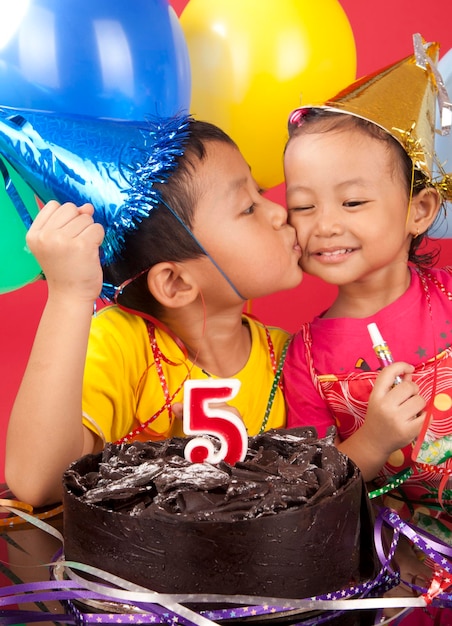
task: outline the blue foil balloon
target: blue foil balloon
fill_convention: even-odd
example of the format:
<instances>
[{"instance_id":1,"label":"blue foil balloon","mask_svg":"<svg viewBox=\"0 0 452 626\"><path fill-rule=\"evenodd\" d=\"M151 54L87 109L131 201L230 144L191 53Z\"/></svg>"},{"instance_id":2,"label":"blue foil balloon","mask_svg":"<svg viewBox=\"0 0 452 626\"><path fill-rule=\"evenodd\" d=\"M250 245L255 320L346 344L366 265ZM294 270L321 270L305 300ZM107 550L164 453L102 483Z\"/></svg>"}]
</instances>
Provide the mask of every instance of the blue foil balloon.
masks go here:
<instances>
[{"instance_id":1,"label":"blue foil balloon","mask_svg":"<svg viewBox=\"0 0 452 626\"><path fill-rule=\"evenodd\" d=\"M125 120L142 120L150 115L169 116L189 109L191 84L188 50L178 18L167 0L27 0L13 0L2 7L0 35L0 105L11 107Z\"/></svg>"}]
</instances>

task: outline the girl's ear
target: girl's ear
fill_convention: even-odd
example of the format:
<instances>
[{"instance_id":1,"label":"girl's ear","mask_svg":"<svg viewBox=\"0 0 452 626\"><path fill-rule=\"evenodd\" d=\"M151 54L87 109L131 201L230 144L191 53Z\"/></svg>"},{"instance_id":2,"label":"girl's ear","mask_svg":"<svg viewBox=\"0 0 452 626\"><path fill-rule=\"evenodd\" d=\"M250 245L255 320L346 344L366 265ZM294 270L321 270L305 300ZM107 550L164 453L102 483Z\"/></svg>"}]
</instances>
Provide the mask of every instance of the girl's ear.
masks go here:
<instances>
[{"instance_id":1,"label":"girl's ear","mask_svg":"<svg viewBox=\"0 0 452 626\"><path fill-rule=\"evenodd\" d=\"M148 288L158 302L163 306L169 308L179 308L187 305L191 303L197 298L199 291L197 284L189 270L182 264L171 262L162 262L155 265L149 270L147 278Z\"/></svg>"},{"instance_id":2,"label":"girl's ear","mask_svg":"<svg viewBox=\"0 0 452 626\"><path fill-rule=\"evenodd\" d=\"M411 209L411 222L410 226L413 237L425 232L431 225L435 219L441 206L441 201L440 196L437 190L433 188L423 188L417 195L412 198Z\"/></svg>"}]
</instances>

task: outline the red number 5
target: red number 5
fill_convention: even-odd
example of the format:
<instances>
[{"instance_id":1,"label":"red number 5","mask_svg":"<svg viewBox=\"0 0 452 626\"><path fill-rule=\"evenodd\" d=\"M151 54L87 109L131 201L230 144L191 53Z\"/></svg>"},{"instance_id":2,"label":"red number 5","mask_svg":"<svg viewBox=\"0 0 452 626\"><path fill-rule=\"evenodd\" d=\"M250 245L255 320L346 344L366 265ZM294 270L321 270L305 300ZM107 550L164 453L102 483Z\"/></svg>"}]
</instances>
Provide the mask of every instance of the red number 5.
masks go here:
<instances>
[{"instance_id":1,"label":"red number 5","mask_svg":"<svg viewBox=\"0 0 452 626\"><path fill-rule=\"evenodd\" d=\"M188 442L184 450L185 458L190 461L196 463L207 462L215 464L223 460L232 465L245 458L248 445L248 438L246 428L242 420L232 412L210 405L230 400L238 393L240 386L240 381L233 379L208 379L204 380L189 380L185 382L184 391L183 427L186 435L212 435L218 438L220 442L220 449L216 450L212 441L204 436L196 437Z\"/></svg>"}]
</instances>

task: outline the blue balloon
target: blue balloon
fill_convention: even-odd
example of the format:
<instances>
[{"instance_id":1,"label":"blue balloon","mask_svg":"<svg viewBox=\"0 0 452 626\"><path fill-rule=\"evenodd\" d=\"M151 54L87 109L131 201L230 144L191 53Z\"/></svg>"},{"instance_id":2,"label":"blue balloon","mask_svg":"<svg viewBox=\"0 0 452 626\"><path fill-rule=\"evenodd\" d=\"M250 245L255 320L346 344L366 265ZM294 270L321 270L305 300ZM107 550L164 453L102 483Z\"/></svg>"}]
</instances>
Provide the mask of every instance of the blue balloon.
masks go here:
<instances>
[{"instance_id":1,"label":"blue balloon","mask_svg":"<svg viewBox=\"0 0 452 626\"><path fill-rule=\"evenodd\" d=\"M446 135L435 134L435 151L439 162L444 172L448 174L452 174L452 131ZM452 47L440 60L438 64L438 68L449 96L449 102L452 102ZM452 207L450 201L446 207L446 220L440 220L438 225L432 234L436 237L452 238ZM436 112L438 118L439 113L438 108Z\"/></svg>"},{"instance_id":2,"label":"blue balloon","mask_svg":"<svg viewBox=\"0 0 452 626\"><path fill-rule=\"evenodd\" d=\"M190 103L191 80L188 50L178 18L167 0L30 0L24 15L18 14L24 3L11 1L7 7L2 7L2 28L0 32L0 105L20 108L125 120L142 120L149 116L169 116L188 110Z\"/></svg>"}]
</instances>

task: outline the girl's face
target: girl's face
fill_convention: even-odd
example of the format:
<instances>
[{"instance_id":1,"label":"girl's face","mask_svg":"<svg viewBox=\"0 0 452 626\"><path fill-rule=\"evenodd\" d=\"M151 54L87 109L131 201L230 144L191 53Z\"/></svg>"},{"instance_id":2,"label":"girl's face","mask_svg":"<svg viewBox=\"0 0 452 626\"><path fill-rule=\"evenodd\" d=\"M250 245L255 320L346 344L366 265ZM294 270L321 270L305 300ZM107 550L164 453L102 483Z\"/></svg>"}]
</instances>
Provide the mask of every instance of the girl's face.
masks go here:
<instances>
[{"instance_id":1,"label":"girl's face","mask_svg":"<svg viewBox=\"0 0 452 626\"><path fill-rule=\"evenodd\" d=\"M341 286L357 282L361 283L377 278L384 279L397 268L406 272L410 235L408 212L408 196L395 151L385 142L372 137L361 130L348 128L320 132L310 131L294 137L287 144L285 156L285 175L289 222L295 226L302 251L301 266L307 273L318 276L327 282Z\"/></svg>"},{"instance_id":2,"label":"girl's face","mask_svg":"<svg viewBox=\"0 0 452 626\"><path fill-rule=\"evenodd\" d=\"M196 237L216 263L227 276L241 296L247 299L259 297L278 291L292 288L300 283L303 274L299 264L301 252L296 239L295 229L287 223L287 210L264 197L252 175L248 165L239 151L233 146L218 142L209 142L206 147L207 155L198 167L196 184L200 186L200 199L196 207L193 232ZM208 272L219 288L226 283L212 263L208 261Z\"/></svg>"}]
</instances>

